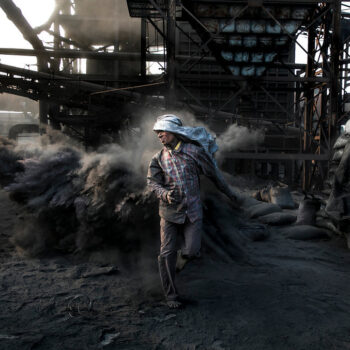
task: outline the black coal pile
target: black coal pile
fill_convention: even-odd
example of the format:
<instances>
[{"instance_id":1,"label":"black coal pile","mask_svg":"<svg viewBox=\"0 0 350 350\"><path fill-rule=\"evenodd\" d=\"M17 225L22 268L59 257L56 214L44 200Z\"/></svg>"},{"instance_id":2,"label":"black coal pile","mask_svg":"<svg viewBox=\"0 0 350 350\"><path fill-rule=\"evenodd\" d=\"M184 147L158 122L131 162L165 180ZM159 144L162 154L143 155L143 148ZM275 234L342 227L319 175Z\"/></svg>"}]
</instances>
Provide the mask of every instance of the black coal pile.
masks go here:
<instances>
[{"instance_id":1,"label":"black coal pile","mask_svg":"<svg viewBox=\"0 0 350 350\"><path fill-rule=\"evenodd\" d=\"M10 183L13 179L15 174L19 171L23 171L24 169L22 165L19 161L21 158L19 154L15 150L15 146L16 146L15 142L6 138L0 137L0 184L3 185Z\"/></svg>"},{"instance_id":2,"label":"black coal pile","mask_svg":"<svg viewBox=\"0 0 350 350\"><path fill-rule=\"evenodd\" d=\"M30 255L37 255L53 248L65 251L94 249L102 244L117 244L125 250L134 248L140 244L134 232L146 231L156 220L153 215L156 210L156 201L148 194L144 193L145 185L145 177L137 173L137 167L132 164L132 153L115 144L102 147L95 152L87 153L74 146L56 145L48 145L25 150L16 149L13 144L3 142L0 149L0 164L8 164L0 169L2 176L8 178L12 175L13 181L6 188L12 199L25 205L26 210L13 239L17 246Z\"/></svg>"}]
</instances>

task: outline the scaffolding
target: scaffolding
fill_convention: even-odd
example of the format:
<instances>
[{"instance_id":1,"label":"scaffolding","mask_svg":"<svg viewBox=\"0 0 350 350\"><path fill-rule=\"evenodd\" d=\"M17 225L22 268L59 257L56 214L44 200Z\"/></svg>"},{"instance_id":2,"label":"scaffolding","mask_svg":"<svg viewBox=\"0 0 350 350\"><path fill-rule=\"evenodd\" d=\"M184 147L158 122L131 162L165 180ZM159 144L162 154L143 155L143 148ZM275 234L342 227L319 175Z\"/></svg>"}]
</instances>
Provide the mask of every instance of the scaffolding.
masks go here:
<instances>
[{"instance_id":1,"label":"scaffolding","mask_svg":"<svg viewBox=\"0 0 350 350\"><path fill-rule=\"evenodd\" d=\"M243 165L245 171L278 177L282 167L286 182L300 182L305 189L322 184L326 176L333 143L342 123L348 118L350 111L350 100L348 91L350 75L350 34L347 29L348 17L346 11L349 1L327 1L299 0L295 1L255 0L238 1L234 0L127 0L122 10L111 0L104 2L106 8L100 10L92 17L90 7L93 2L70 0L58 1L56 9L48 21L39 28L31 28L11 0L1 2L1 7L32 44L33 50L15 49L0 49L0 54L34 55L38 57L38 72L0 65L0 90L41 101L41 122L57 127L63 124L75 130L85 142L96 140L96 134L90 130L114 131L138 121L145 109L155 113L165 108L169 110L187 109L203 120L219 134L233 123L267 130L264 145L248 152L227 153L227 160ZM54 37L53 47L44 47L37 38L37 33L44 30ZM295 63L295 48L300 49L308 59L306 63ZM131 18L126 23L120 19L125 12L126 5ZM307 38L307 46L301 45L299 38ZM109 31L101 23L109 23ZM83 62L87 71L82 71Z\"/></svg>"}]
</instances>

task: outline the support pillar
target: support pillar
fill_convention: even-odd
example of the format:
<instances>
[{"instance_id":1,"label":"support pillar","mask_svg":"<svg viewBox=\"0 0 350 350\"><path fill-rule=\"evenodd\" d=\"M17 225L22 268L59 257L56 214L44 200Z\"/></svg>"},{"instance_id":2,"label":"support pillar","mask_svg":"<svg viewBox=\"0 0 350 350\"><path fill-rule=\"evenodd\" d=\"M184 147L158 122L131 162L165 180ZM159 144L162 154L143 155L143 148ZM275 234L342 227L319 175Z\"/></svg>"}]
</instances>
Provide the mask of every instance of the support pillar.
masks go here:
<instances>
[{"instance_id":1,"label":"support pillar","mask_svg":"<svg viewBox=\"0 0 350 350\"><path fill-rule=\"evenodd\" d=\"M176 59L175 61L176 48L176 0L168 0L167 15L167 67L168 89L168 106L174 103L176 99L175 87L176 71Z\"/></svg>"},{"instance_id":2,"label":"support pillar","mask_svg":"<svg viewBox=\"0 0 350 350\"><path fill-rule=\"evenodd\" d=\"M140 68L141 80L144 81L145 81L146 77L146 48L147 50L146 43L146 20L147 19L143 18L141 20L141 53Z\"/></svg>"},{"instance_id":3,"label":"support pillar","mask_svg":"<svg viewBox=\"0 0 350 350\"><path fill-rule=\"evenodd\" d=\"M303 153L312 153L312 146L313 124L314 105L313 101L314 97L314 90L313 86L308 85L305 92L304 107L304 121L303 144ZM308 55L306 71L306 77L312 77L314 74L314 66L315 44L315 31L314 27L310 27L308 34ZM311 177L311 161L306 161L306 159L303 163L302 186L303 190L307 191L309 189Z\"/></svg>"},{"instance_id":4,"label":"support pillar","mask_svg":"<svg viewBox=\"0 0 350 350\"><path fill-rule=\"evenodd\" d=\"M56 130L60 130L60 123L56 121L60 111L60 106L56 103L52 102L48 103L48 112L49 122L51 127ZM59 23L57 19L54 22L54 30L55 34L57 34L54 39L54 48L55 50L59 50L60 46L60 41L58 37L60 33L59 28ZM54 58L51 63L51 71L55 73L59 73L60 62L60 58Z\"/></svg>"},{"instance_id":5,"label":"support pillar","mask_svg":"<svg viewBox=\"0 0 350 350\"><path fill-rule=\"evenodd\" d=\"M341 39L341 0L334 0L333 3L332 37L331 54L331 78L330 101L330 110L329 131L329 135L330 145L332 146L336 138L337 130L337 122L340 111L341 90L339 78L340 74L339 63L340 65Z\"/></svg>"}]
</instances>

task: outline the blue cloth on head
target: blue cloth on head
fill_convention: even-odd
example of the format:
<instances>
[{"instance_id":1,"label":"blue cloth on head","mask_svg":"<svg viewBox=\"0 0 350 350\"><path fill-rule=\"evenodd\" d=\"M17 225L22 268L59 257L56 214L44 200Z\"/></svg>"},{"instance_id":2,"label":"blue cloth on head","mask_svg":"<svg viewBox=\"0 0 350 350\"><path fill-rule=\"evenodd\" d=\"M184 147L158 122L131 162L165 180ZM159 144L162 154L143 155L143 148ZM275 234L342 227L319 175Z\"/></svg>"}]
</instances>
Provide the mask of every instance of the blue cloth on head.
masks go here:
<instances>
[{"instance_id":1,"label":"blue cloth on head","mask_svg":"<svg viewBox=\"0 0 350 350\"><path fill-rule=\"evenodd\" d=\"M184 137L190 141L193 141L201 145L205 150L212 158L215 163L214 156L215 153L218 149L218 147L213 136L203 127L195 127L183 126L181 119L174 115L167 114L158 117L156 122L153 128L154 131L165 131L180 135Z\"/></svg>"}]
</instances>

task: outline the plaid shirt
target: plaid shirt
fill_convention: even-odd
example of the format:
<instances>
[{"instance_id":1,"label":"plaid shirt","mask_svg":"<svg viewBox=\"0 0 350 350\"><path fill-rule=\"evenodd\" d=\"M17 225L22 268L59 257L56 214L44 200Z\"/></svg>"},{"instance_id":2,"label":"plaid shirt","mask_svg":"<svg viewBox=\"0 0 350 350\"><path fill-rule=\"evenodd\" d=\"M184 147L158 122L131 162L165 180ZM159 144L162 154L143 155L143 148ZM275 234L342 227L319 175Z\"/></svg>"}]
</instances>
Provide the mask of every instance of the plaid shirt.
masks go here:
<instances>
[{"instance_id":1,"label":"plaid shirt","mask_svg":"<svg viewBox=\"0 0 350 350\"><path fill-rule=\"evenodd\" d=\"M203 148L191 143L179 143L173 151L165 147L152 158L148 169L147 182L149 188L160 200L159 211L159 215L166 220L175 223L184 223L187 216L192 223L202 218L202 206L200 198L200 182L199 175L203 174L210 178L222 192L231 197L232 193L212 159L207 154ZM176 190L180 197L180 202L170 204L167 202L166 195L169 190Z\"/></svg>"}]
</instances>

